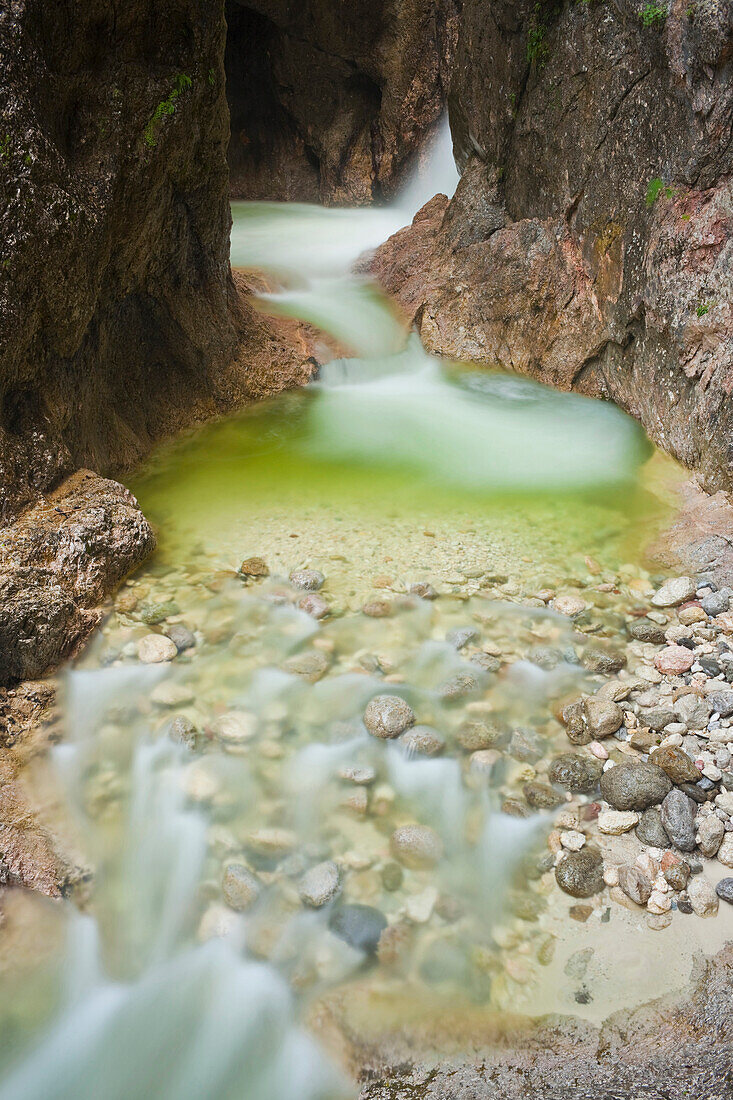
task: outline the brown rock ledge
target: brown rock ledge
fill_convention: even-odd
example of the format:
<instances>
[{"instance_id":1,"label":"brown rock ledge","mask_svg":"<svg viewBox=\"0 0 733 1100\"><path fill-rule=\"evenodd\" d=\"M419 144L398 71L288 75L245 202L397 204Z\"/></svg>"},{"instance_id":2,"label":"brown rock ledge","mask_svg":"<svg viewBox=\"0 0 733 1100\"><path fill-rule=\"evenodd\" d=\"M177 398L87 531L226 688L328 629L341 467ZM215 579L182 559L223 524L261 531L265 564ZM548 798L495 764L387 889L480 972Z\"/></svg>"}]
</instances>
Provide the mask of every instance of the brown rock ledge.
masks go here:
<instances>
[{"instance_id":1,"label":"brown rock ledge","mask_svg":"<svg viewBox=\"0 0 733 1100\"><path fill-rule=\"evenodd\" d=\"M0 685L42 675L73 653L101 619L100 603L153 551L156 538L132 495L123 486L82 469L69 477L53 492L22 514L12 526L0 529Z\"/></svg>"},{"instance_id":2,"label":"brown rock ledge","mask_svg":"<svg viewBox=\"0 0 733 1100\"><path fill-rule=\"evenodd\" d=\"M403 1014L398 1006L363 987L352 987L317 1004L311 1023L361 1087L360 1100L554 1100L727 1100L733 1093L733 1017L730 1011L730 992L733 982L733 945L729 945L709 961L695 963L695 977L688 992L610 1016L599 1028L572 1017L555 1016L538 1019L496 1017L470 1006L461 1012L454 1007L426 1022ZM367 1018L380 1023L365 1029L360 1024Z\"/></svg>"}]
</instances>

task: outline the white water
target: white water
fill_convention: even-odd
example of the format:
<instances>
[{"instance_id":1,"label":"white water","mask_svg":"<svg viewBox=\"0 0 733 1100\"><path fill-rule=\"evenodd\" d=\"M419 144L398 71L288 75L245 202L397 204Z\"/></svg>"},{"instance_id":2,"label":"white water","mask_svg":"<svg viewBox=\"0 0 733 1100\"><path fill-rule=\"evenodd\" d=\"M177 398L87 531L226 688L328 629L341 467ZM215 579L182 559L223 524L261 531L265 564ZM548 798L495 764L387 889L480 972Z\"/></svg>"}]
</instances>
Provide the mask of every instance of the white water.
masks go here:
<instances>
[{"instance_id":1,"label":"white water","mask_svg":"<svg viewBox=\"0 0 733 1100\"><path fill-rule=\"evenodd\" d=\"M311 405L307 447L309 455L330 460L413 469L426 479L460 487L494 492L578 490L630 481L646 454L644 438L637 424L611 404L560 393L523 378L484 371L452 380L439 360L425 352L416 336L409 337L390 303L368 279L349 271L356 260L410 220L422 204L440 189L452 195L457 180L446 123L421 173L391 207L344 210L294 204L235 204L233 208L232 264L266 271L281 284L278 290L259 296L263 310L308 321L361 358L336 360L322 367L317 399Z\"/></svg>"}]
</instances>

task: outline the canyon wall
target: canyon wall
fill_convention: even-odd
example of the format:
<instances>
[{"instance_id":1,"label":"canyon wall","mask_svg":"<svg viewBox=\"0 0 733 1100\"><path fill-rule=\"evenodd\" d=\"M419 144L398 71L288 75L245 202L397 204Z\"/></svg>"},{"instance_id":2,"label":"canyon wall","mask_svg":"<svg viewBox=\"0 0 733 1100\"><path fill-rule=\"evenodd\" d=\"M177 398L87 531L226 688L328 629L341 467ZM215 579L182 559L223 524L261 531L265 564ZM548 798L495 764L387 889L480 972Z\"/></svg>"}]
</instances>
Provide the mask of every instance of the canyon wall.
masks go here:
<instances>
[{"instance_id":1,"label":"canyon wall","mask_svg":"<svg viewBox=\"0 0 733 1100\"><path fill-rule=\"evenodd\" d=\"M453 56L461 0L352 0L348 3L314 0L228 0L227 81L232 133L229 157L234 198L318 201L330 204L359 205L390 196L402 181L425 137L432 131L444 109L447 84Z\"/></svg>"},{"instance_id":2,"label":"canyon wall","mask_svg":"<svg viewBox=\"0 0 733 1100\"><path fill-rule=\"evenodd\" d=\"M427 346L437 352L525 373L557 387L612 398L639 419L659 445L702 474L707 488L733 487L733 4L727 0L651 4L636 0L566 0L560 3L465 0L450 93L450 118L462 179L453 202L437 199L377 254L373 270L414 319Z\"/></svg>"}]
</instances>

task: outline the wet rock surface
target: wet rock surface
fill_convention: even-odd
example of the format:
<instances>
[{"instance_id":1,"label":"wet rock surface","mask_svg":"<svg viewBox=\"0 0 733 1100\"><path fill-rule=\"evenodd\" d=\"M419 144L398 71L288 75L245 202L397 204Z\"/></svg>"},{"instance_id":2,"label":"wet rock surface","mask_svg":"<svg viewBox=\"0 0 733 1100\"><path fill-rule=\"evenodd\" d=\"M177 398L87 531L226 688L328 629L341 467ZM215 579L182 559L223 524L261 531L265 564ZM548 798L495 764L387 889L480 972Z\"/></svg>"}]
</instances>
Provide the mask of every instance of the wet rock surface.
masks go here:
<instances>
[{"instance_id":1,"label":"wet rock surface","mask_svg":"<svg viewBox=\"0 0 733 1100\"><path fill-rule=\"evenodd\" d=\"M116 475L136 464L157 440L256 397L307 381L312 373L312 334L300 323L266 318L251 306L250 291L264 287L262 279L231 274L228 262L230 220L226 155L229 133L224 64L224 0L214 0L205 11L193 0L132 0L121 14L104 0L93 0L79 8L64 0L51 9L41 0L23 0L0 11L0 108L4 120L2 169L6 194L0 268L0 522L7 523L79 467Z\"/></svg>"},{"instance_id":2,"label":"wet rock surface","mask_svg":"<svg viewBox=\"0 0 733 1100\"><path fill-rule=\"evenodd\" d=\"M641 1093L676 1096L724 1096L729 1089L732 1036L729 1010L729 984L733 979L733 953L729 946L705 966L687 994L672 1009L663 1000L630 1013L613 1014L600 1028L569 1018L555 1018L551 1026L530 1022L509 1036L485 1021L476 1034L477 1054L465 1059L454 1056L437 1060L430 1050L431 1035L419 1037L411 1031L400 1035L383 1034L362 1045L353 1037L343 1039L350 1064L361 1067L361 1100L410 1100L417 1095L443 1100L459 1095L491 1100L498 1095L513 1100L525 1098L527 1078L531 1078L533 1095L542 1100L604 1096L633 1100ZM601 1051L613 1051L612 1059L601 1057ZM668 1050L675 1049L675 1057L670 1060Z\"/></svg>"},{"instance_id":3,"label":"wet rock surface","mask_svg":"<svg viewBox=\"0 0 733 1100\"><path fill-rule=\"evenodd\" d=\"M39 800L37 782L32 782L39 769L45 767L45 758L49 747L58 737L58 713L56 709L56 686L52 681L26 681L12 690L0 688L0 848L2 859L1 885L8 888L22 887L55 897L67 894L90 874L66 832L63 811L52 800Z\"/></svg>"},{"instance_id":4,"label":"wet rock surface","mask_svg":"<svg viewBox=\"0 0 733 1100\"><path fill-rule=\"evenodd\" d=\"M44 500L3 531L0 538L0 684L37 676L51 669L78 647L100 621L100 603L152 552L156 539L131 493L117 483L80 470ZM175 651L174 643L163 639Z\"/></svg>"},{"instance_id":5,"label":"wet rock surface","mask_svg":"<svg viewBox=\"0 0 733 1100\"><path fill-rule=\"evenodd\" d=\"M311 0L292 6L277 0L227 0L226 9L228 28L226 54L227 88L232 130L228 153L232 193L236 198L292 200L358 205L393 194L426 136L430 134L443 111L454 49L459 4L453 0L351 1L347 19L339 6Z\"/></svg>"}]
</instances>

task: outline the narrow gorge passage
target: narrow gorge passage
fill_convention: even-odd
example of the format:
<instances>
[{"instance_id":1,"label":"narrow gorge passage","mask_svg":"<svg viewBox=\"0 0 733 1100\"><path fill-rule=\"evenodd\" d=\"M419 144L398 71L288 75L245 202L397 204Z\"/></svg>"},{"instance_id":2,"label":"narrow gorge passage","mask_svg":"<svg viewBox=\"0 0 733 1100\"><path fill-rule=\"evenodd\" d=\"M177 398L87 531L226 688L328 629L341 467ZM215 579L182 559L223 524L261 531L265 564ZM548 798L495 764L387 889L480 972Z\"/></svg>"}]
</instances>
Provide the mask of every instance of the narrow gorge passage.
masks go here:
<instances>
[{"instance_id":1,"label":"narrow gorge passage","mask_svg":"<svg viewBox=\"0 0 733 1100\"><path fill-rule=\"evenodd\" d=\"M446 185L444 146L439 146L419 181L386 209L330 210L308 205L235 204L232 265L267 273L272 289L258 299L262 311L298 318L319 329L323 363L315 383L191 432L159 449L130 484L160 538L157 553L117 594L114 611L64 676L65 735L51 764L67 798L58 819L93 877L60 905L28 896L5 910L6 942L22 946L4 966L0 1012L1 1100L144 1097L285 1100L356 1096L348 1046L384 1042L384 1028L421 1035L426 1048L451 1051L520 1017L568 1014L594 1023L685 987L699 952L712 953L729 935L729 920L624 907L600 876L650 850L627 827L598 831L597 787L605 763L625 764L651 690L664 679L652 659L672 613L651 608L662 575L645 552L668 514L665 491L681 477L675 463L653 450L639 426L611 404L549 390L530 380L431 358L388 299L352 266ZM582 697L595 701L585 720L592 735L569 739L566 704ZM33 927L45 950L23 956L22 928ZM571 883L556 868L584 852Z\"/></svg>"}]
</instances>

